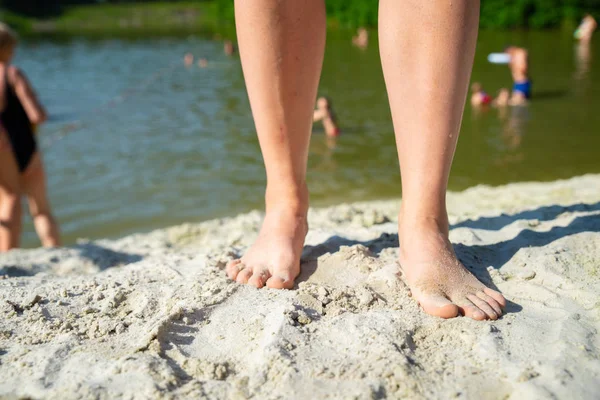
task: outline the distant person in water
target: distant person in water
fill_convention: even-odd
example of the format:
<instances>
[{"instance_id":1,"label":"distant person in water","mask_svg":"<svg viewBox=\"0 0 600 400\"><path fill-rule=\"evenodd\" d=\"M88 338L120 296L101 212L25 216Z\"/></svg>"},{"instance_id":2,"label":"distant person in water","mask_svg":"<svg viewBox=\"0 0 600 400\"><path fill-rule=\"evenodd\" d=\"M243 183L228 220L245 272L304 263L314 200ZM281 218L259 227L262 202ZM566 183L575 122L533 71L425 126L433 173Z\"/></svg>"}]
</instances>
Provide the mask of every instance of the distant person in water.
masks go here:
<instances>
[{"instance_id":1,"label":"distant person in water","mask_svg":"<svg viewBox=\"0 0 600 400\"><path fill-rule=\"evenodd\" d=\"M528 69L529 65L528 51L526 49L514 46L508 46L504 52L510 55L509 69L510 69L513 80L513 88L510 100L510 105L518 105L525 104L531 97L531 82Z\"/></svg>"},{"instance_id":2,"label":"distant person in water","mask_svg":"<svg viewBox=\"0 0 600 400\"><path fill-rule=\"evenodd\" d=\"M505 88L500 89L497 94L495 99L483 90L482 84L476 82L471 85L471 105L474 107L481 107L490 105L496 107L503 107L511 104L511 94L509 89Z\"/></svg>"},{"instance_id":3,"label":"distant person in water","mask_svg":"<svg viewBox=\"0 0 600 400\"><path fill-rule=\"evenodd\" d=\"M357 35L353 37L352 41L354 45L362 49L363 49L367 48L369 39L369 35L367 30L363 27L362 27L357 30Z\"/></svg>"},{"instance_id":4,"label":"distant person in water","mask_svg":"<svg viewBox=\"0 0 600 400\"><path fill-rule=\"evenodd\" d=\"M574 37L582 43L589 43L593 35L593 34L597 27L597 23L593 16L586 14L583 19L579 26L574 33Z\"/></svg>"},{"instance_id":5,"label":"distant person in water","mask_svg":"<svg viewBox=\"0 0 600 400\"><path fill-rule=\"evenodd\" d=\"M208 65L208 60L205 58L200 58L198 61L198 67L202 68L206 68Z\"/></svg>"},{"instance_id":6,"label":"distant person in water","mask_svg":"<svg viewBox=\"0 0 600 400\"><path fill-rule=\"evenodd\" d=\"M224 53L228 56L232 56L235 52L235 47L232 42L231 40L226 40L224 43Z\"/></svg>"},{"instance_id":7,"label":"distant person in water","mask_svg":"<svg viewBox=\"0 0 600 400\"><path fill-rule=\"evenodd\" d=\"M0 171L0 253L19 246L22 220L21 197L27 196L30 211L35 228L43 246L52 247L60 245L58 227L51 213L50 206L47 196L45 174L35 136L36 127L46 121L46 113L23 72L16 67L10 64L17 44L17 37L8 26L0 23L0 88Z\"/></svg>"},{"instance_id":8,"label":"distant person in water","mask_svg":"<svg viewBox=\"0 0 600 400\"><path fill-rule=\"evenodd\" d=\"M474 82L471 86L471 105L474 107L479 107L483 106L490 105L492 101L492 97L484 91L482 86L479 82Z\"/></svg>"},{"instance_id":9,"label":"distant person in water","mask_svg":"<svg viewBox=\"0 0 600 400\"><path fill-rule=\"evenodd\" d=\"M317 108L313 114L313 122L323 121L322 122L325 130L325 134L329 137L336 137L340 135L340 131L337 123L335 115L332 109L332 105L330 99L326 97L320 97L317 101Z\"/></svg>"},{"instance_id":10,"label":"distant person in water","mask_svg":"<svg viewBox=\"0 0 600 400\"><path fill-rule=\"evenodd\" d=\"M498 107L505 107L510 104L510 100L511 96L510 90L506 88L501 88L503 89L500 89L495 99L493 99L492 104L493 106Z\"/></svg>"},{"instance_id":11,"label":"distant person in water","mask_svg":"<svg viewBox=\"0 0 600 400\"><path fill-rule=\"evenodd\" d=\"M191 66L194 62L194 55L188 52L184 56L184 65L188 67Z\"/></svg>"}]
</instances>

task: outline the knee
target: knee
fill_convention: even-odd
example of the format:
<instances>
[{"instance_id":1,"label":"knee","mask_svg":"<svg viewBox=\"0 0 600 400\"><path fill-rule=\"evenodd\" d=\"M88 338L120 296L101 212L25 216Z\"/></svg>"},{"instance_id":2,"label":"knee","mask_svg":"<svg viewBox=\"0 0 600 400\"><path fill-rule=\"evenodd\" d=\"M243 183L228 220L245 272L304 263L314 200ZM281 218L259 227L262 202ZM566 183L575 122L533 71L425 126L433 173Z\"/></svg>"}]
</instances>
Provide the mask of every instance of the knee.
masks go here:
<instances>
[{"instance_id":1,"label":"knee","mask_svg":"<svg viewBox=\"0 0 600 400\"><path fill-rule=\"evenodd\" d=\"M2 197L0 201L0 217L2 220L3 225L11 225L15 223L21 216L21 201L20 196L14 194L10 194Z\"/></svg>"},{"instance_id":2,"label":"knee","mask_svg":"<svg viewBox=\"0 0 600 400\"><path fill-rule=\"evenodd\" d=\"M51 212L50 208L45 206L41 206L38 204L33 205L30 203L29 209L29 213L32 219L37 219L41 218L45 219L49 219L51 220L53 218Z\"/></svg>"}]
</instances>

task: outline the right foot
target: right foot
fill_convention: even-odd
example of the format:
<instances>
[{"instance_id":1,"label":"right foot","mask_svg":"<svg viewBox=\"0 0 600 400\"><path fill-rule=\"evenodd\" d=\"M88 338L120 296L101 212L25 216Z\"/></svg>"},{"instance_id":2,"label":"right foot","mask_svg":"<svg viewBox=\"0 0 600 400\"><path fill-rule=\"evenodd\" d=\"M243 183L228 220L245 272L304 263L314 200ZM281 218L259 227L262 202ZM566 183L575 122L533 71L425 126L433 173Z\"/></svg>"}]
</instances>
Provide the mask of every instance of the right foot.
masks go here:
<instances>
[{"instance_id":1,"label":"right foot","mask_svg":"<svg viewBox=\"0 0 600 400\"><path fill-rule=\"evenodd\" d=\"M239 283L252 285L258 288L266 287L279 289L291 289L294 285L294 281L300 272L300 259L305 239L308 229L306 207L301 208L299 212L293 211L294 207L287 207L272 209L267 211L259 236L252 246L241 259L230 262L226 267L226 271L229 278Z\"/></svg>"}]
</instances>

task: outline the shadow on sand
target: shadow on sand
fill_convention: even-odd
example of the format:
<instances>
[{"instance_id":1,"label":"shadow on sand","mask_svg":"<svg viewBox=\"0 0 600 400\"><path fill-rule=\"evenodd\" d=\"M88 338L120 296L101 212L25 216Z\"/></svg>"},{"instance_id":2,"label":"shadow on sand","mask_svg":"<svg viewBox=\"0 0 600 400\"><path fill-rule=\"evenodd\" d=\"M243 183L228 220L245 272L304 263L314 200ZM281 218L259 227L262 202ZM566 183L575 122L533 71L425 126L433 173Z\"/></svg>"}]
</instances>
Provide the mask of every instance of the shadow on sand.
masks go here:
<instances>
[{"instance_id":1,"label":"shadow on sand","mask_svg":"<svg viewBox=\"0 0 600 400\"><path fill-rule=\"evenodd\" d=\"M91 242L74 245L70 249L78 250L79 256L91 262L101 271L111 268L141 261L143 257L139 255L116 251L101 246ZM60 262L60 254L57 253L57 256L50 259L50 263L31 263L23 262L24 265L6 265L0 266L0 275L5 275L9 277L20 277L33 276L41 272L48 271L51 264ZM62 250L56 249L57 252Z\"/></svg>"},{"instance_id":2,"label":"shadow on sand","mask_svg":"<svg viewBox=\"0 0 600 400\"><path fill-rule=\"evenodd\" d=\"M487 267L491 266L496 269L501 269L521 248L542 247L562 238L584 232L600 232L600 215L596 214L577 217L568 225L564 227L555 227L548 231L538 231L531 229L524 229L515 238L488 245L473 245L455 244L454 248L458 258L478 279L491 288L498 290L493 282ZM497 230L518 220L536 219L546 221L551 220L566 212L589 212L600 211L600 203L594 204L578 204L570 206L547 206L511 215L502 214L496 217L485 217L474 220L468 220L454 225L452 229L462 227L477 229ZM338 236L333 236L320 245L305 247L302 259L302 273L297 282L306 281L316 270L318 257L327 253L335 253L343 246L363 245L375 254L379 254L385 248L397 248L399 244L397 235L384 233L379 238L368 241L361 241L351 240ZM521 305L508 301L506 312L518 312L522 310Z\"/></svg>"},{"instance_id":3,"label":"shadow on sand","mask_svg":"<svg viewBox=\"0 0 600 400\"><path fill-rule=\"evenodd\" d=\"M90 261L102 271L116 266L120 266L140 261L144 258L139 255L116 251L103 247L91 242L77 244L71 248L78 250L80 256Z\"/></svg>"}]
</instances>

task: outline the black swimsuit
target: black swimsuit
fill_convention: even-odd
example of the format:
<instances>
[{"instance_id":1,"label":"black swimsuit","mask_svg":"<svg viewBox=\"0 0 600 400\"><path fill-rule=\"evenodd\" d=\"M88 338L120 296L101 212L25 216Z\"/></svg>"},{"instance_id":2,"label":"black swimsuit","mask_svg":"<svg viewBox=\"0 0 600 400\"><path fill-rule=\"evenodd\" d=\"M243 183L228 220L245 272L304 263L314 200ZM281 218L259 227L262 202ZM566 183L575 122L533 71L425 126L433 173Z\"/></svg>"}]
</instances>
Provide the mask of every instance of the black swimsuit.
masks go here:
<instances>
[{"instance_id":1,"label":"black swimsuit","mask_svg":"<svg viewBox=\"0 0 600 400\"><path fill-rule=\"evenodd\" d=\"M5 73L5 90L6 105L4 109L0 114L0 120L7 134L17 161L20 172L24 172L31 160L37 149L37 145L31 123L21 103L14 90L8 81L8 77Z\"/></svg>"}]
</instances>

